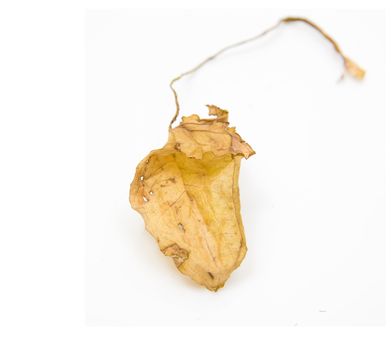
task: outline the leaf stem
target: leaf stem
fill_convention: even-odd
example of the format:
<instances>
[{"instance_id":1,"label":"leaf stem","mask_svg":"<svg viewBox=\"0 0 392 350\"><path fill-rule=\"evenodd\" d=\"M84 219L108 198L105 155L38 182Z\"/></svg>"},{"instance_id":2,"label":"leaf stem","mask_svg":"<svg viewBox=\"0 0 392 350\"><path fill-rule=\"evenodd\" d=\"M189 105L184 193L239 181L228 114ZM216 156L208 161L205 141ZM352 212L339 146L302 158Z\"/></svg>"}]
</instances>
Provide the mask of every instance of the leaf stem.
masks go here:
<instances>
[{"instance_id":1,"label":"leaf stem","mask_svg":"<svg viewBox=\"0 0 392 350\"><path fill-rule=\"evenodd\" d=\"M281 19L275 24L262 32L252 37L229 45L221 49L214 54L201 61L198 65L172 79L169 86L173 93L175 101L176 111L169 125L169 131L179 115L180 107L177 90L173 87L175 83L186 76L194 73L208 63L227 51L256 40L266 35L280 26L280 25L295 22L301 22L310 26L316 30L327 40L331 43L336 52L340 55L343 60L345 72L357 79L362 80L365 75L365 71L345 55L343 53L336 41L315 23L305 18L299 17L286 17Z\"/></svg>"}]
</instances>

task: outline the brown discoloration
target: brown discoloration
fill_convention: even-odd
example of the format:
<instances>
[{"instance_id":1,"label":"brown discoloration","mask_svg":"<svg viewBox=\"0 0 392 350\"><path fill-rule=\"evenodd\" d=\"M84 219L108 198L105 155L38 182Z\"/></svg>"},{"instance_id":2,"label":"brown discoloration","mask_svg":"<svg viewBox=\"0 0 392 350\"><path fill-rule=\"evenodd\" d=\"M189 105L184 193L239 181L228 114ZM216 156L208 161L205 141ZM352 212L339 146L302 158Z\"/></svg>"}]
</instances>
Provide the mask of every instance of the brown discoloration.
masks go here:
<instances>
[{"instance_id":1,"label":"brown discoloration","mask_svg":"<svg viewBox=\"0 0 392 350\"><path fill-rule=\"evenodd\" d=\"M194 114L184 118L176 128L171 127L179 115L180 106L177 93L173 85L185 76L192 74L209 62L227 51L263 37L282 26L287 26L293 22L302 22L317 30L333 47L343 60L345 72L357 79L363 79L366 72L344 54L334 39L317 25L306 18L294 17L286 17L257 35L227 46L208 57L193 68L172 79L170 84L176 107L175 114L169 125L169 140L163 148L153 151L138 165L130 192L131 206L143 216L147 229L157 240L165 255L171 256L181 272L212 291L222 288L232 272L239 266L247 251L240 210L238 181L241 158L250 158L255 153L251 146L245 142L233 127L229 127L228 111L208 104L209 114L216 118L203 119ZM153 188L152 181L157 184L152 192L144 190Z\"/></svg>"},{"instance_id":2,"label":"brown discoloration","mask_svg":"<svg viewBox=\"0 0 392 350\"><path fill-rule=\"evenodd\" d=\"M177 244L175 243L161 250L167 256L172 257L177 267L181 266L188 258L189 256L189 252L181 247Z\"/></svg>"},{"instance_id":3,"label":"brown discoloration","mask_svg":"<svg viewBox=\"0 0 392 350\"><path fill-rule=\"evenodd\" d=\"M227 124L228 112L215 106L210 106L210 114L216 114L216 119L202 119L194 115L184 119L178 127L171 130L167 144L163 148L151 152L139 165L130 192L131 205L144 217L146 229L157 239L164 254L172 257L178 269L198 283L213 291L223 287L230 275L240 264L246 253L244 230L242 226L239 203L238 178L241 157L250 157L255 151ZM177 143L181 144L179 152Z\"/></svg>"}]
</instances>

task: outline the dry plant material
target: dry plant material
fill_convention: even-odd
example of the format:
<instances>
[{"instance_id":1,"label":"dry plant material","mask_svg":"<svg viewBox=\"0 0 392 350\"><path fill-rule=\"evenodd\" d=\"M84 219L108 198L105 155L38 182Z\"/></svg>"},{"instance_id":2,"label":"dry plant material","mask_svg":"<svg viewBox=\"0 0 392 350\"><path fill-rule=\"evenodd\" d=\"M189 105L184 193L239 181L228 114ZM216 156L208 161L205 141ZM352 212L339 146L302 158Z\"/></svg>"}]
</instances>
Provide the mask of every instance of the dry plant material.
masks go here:
<instances>
[{"instance_id":1,"label":"dry plant material","mask_svg":"<svg viewBox=\"0 0 392 350\"><path fill-rule=\"evenodd\" d=\"M196 115L184 117L179 126L170 130L168 143L161 149L153 151L138 165L132 186L130 196L132 207L141 213L145 221L146 229L155 237L162 252L166 255L172 257L179 270L210 290L216 290L224 285L230 274L241 262L246 252L245 236L240 213L238 178L241 158L251 156L254 152L228 124L228 112L213 106L209 106L210 115L215 115L217 119L201 119Z\"/></svg>"},{"instance_id":2,"label":"dry plant material","mask_svg":"<svg viewBox=\"0 0 392 350\"><path fill-rule=\"evenodd\" d=\"M202 119L197 115L185 116L177 127L172 127L179 114L178 94L174 88L174 83L187 75L194 73L205 64L226 51L260 38L283 24L294 22L302 22L314 28L328 40L343 60L345 71L356 79L363 79L365 71L343 54L336 42L317 25L305 18L287 17L263 32L251 38L226 47L206 59L192 69L178 76L171 81L170 86L175 98L176 112L169 125L169 137L165 146L160 149L152 151L137 167L135 176L130 188L130 203L143 217L146 229L156 240L162 253L172 258L178 270L210 290L215 291L224 286L231 273L240 265L247 251L244 230L241 217L238 181L241 158L248 158L256 152L236 133L235 128L229 127L228 112L210 104L208 113L216 118Z\"/></svg>"}]
</instances>

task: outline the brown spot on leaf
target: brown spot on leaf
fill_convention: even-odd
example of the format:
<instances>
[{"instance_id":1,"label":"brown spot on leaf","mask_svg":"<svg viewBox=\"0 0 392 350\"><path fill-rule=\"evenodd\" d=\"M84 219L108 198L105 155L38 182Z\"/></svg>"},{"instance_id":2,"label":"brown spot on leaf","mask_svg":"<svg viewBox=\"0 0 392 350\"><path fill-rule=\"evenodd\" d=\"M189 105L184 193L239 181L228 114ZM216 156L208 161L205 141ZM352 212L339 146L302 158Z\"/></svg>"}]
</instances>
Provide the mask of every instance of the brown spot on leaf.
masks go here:
<instances>
[{"instance_id":1,"label":"brown spot on leaf","mask_svg":"<svg viewBox=\"0 0 392 350\"><path fill-rule=\"evenodd\" d=\"M172 257L177 267L179 267L184 261L188 259L189 255L188 251L180 247L178 244L175 243L161 250L167 256L168 256Z\"/></svg>"}]
</instances>

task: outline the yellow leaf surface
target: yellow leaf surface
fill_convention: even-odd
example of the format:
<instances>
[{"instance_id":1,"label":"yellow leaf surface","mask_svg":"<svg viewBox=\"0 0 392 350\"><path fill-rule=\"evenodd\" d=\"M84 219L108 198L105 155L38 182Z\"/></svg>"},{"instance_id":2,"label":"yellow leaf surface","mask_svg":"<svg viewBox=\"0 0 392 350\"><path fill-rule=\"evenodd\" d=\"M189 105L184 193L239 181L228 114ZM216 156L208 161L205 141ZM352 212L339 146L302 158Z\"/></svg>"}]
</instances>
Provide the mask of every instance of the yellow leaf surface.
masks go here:
<instances>
[{"instance_id":1,"label":"yellow leaf surface","mask_svg":"<svg viewBox=\"0 0 392 350\"><path fill-rule=\"evenodd\" d=\"M232 271L238 267L246 254L246 242L241 218L238 182L241 159L251 157L255 152L228 124L228 112L215 106L208 106L210 115L217 116L211 119L201 119L196 115L182 118L180 125L170 130L168 142L163 148L153 151L138 165L130 191L130 200L132 207L142 215L146 229L156 240L162 253L172 258L179 271L209 289L215 291L224 286Z\"/></svg>"}]
</instances>

